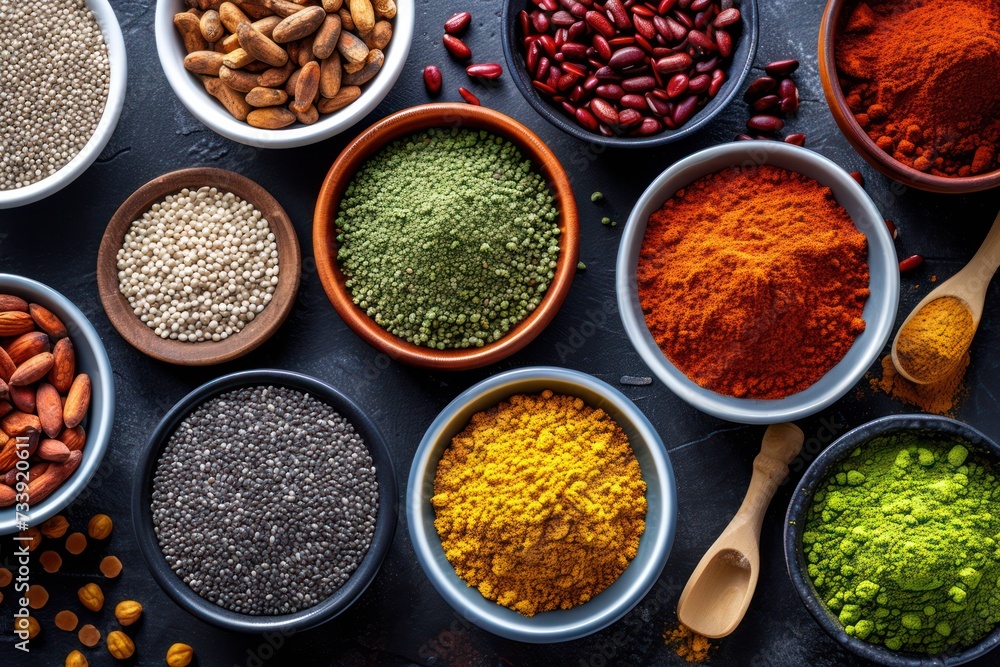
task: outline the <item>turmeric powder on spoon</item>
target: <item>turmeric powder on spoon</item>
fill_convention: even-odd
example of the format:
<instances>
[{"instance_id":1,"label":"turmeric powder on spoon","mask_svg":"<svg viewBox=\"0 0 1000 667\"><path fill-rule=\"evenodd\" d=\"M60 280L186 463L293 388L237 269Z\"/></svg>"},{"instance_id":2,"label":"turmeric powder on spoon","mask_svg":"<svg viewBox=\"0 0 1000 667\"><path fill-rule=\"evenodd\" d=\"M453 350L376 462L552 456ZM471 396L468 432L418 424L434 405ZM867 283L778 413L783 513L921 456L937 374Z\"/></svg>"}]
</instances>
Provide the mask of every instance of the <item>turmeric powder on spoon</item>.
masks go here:
<instances>
[{"instance_id":1,"label":"turmeric powder on spoon","mask_svg":"<svg viewBox=\"0 0 1000 667\"><path fill-rule=\"evenodd\" d=\"M939 380L955 369L971 345L976 328L970 308L960 299L952 296L944 296L925 305L901 328L896 346L897 358L902 370L916 380L927 383Z\"/></svg>"}]
</instances>

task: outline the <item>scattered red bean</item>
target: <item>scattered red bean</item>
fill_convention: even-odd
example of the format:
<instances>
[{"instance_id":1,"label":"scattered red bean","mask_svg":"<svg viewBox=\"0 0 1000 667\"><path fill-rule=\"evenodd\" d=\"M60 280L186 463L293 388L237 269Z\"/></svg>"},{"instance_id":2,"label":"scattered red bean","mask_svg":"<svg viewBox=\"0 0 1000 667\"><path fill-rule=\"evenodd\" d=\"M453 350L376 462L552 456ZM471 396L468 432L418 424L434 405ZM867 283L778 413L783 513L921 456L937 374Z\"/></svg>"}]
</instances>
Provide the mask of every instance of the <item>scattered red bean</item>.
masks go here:
<instances>
[{"instance_id":1,"label":"scattered red bean","mask_svg":"<svg viewBox=\"0 0 1000 667\"><path fill-rule=\"evenodd\" d=\"M447 51L455 58L461 60L467 60L472 57L471 51L467 45L459 38L449 34L443 36L443 43Z\"/></svg>"},{"instance_id":2,"label":"scattered red bean","mask_svg":"<svg viewBox=\"0 0 1000 667\"><path fill-rule=\"evenodd\" d=\"M751 109L754 111L759 113L767 111L779 105L781 100L777 95L770 94L760 98L751 104Z\"/></svg>"},{"instance_id":3,"label":"scattered red bean","mask_svg":"<svg viewBox=\"0 0 1000 667\"><path fill-rule=\"evenodd\" d=\"M440 69L436 66L430 65L424 68L423 74L423 78L425 86L429 95L435 96L440 93L442 86L442 75Z\"/></svg>"},{"instance_id":4,"label":"scattered red bean","mask_svg":"<svg viewBox=\"0 0 1000 667\"><path fill-rule=\"evenodd\" d=\"M886 218L885 222L891 236L894 240L898 238L898 229L891 220L887 219Z\"/></svg>"},{"instance_id":5,"label":"scattered red bean","mask_svg":"<svg viewBox=\"0 0 1000 667\"><path fill-rule=\"evenodd\" d=\"M787 59L773 62L765 66L765 72L770 76L775 78L788 76L798 69L799 65L798 61L794 59Z\"/></svg>"},{"instance_id":6,"label":"scattered red bean","mask_svg":"<svg viewBox=\"0 0 1000 667\"><path fill-rule=\"evenodd\" d=\"M738 134L735 138L736 141L741 141L754 140L754 137L746 134Z\"/></svg>"},{"instance_id":7,"label":"scattered red bean","mask_svg":"<svg viewBox=\"0 0 1000 667\"><path fill-rule=\"evenodd\" d=\"M531 0L517 18L524 62L535 89L587 130L607 135L646 136L678 127L689 121L709 100L719 94L727 79L723 68L734 50L736 38L728 30L738 30L743 18L739 9L733 7L731 0Z\"/></svg>"},{"instance_id":8,"label":"scattered red bean","mask_svg":"<svg viewBox=\"0 0 1000 667\"><path fill-rule=\"evenodd\" d=\"M902 274L917 268L923 263L924 259L921 255L913 255L899 262L899 269Z\"/></svg>"},{"instance_id":9,"label":"scattered red bean","mask_svg":"<svg viewBox=\"0 0 1000 667\"><path fill-rule=\"evenodd\" d=\"M503 72L502 66L496 63L486 63L482 64L477 64L466 66L466 73L471 77L476 77L493 80L499 78Z\"/></svg>"},{"instance_id":10,"label":"scattered red bean","mask_svg":"<svg viewBox=\"0 0 1000 667\"><path fill-rule=\"evenodd\" d=\"M481 106L480 100L470 91L463 87L459 87L458 90L459 93L465 102L477 106Z\"/></svg>"},{"instance_id":11,"label":"scattered red bean","mask_svg":"<svg viewBox=\"0 0 1000 667\"><path fill-rule=\"evenodd\" d=\"M775 89L778 84L777 80L768 76L760 77L751 83L744 95L744 101L750 103L767 93Z\"/></svg>"},{"instance_id":12,"label":"scattered red bean","mask_svg":"<svg viewBox=\"0 0 1000 667\"><path fill-rule=\"evenodd\" d=\"M753 130L764 132L776 132L781 130L784 126L784 121L776 116L770 115L757 115L750 118L747 122L747 128Z\"/></svg>"},{"instance_id":13,"label":"scattered red bean","mask_svg":"<svg viewBox=\"0 0 1000 667\"><path fill-rule=\"evenodd\" d=\"M805 134L798 133L788 135L784 138L784 142L787 143L799 146L804 146L806 137L805 138Z\"/></svg>"},{"instance_id":14,"label":"scattered red bean","mask_svg":"<svg viewBox=\"0 0 1000 667\"><path fill-rule=\"evenodd\" d=\"M470 12L461 12L455 14L446 21L444 25L444 29L447 34L456 35L462 34L470 25L472 18Z\"/></svg>"},{"instance_id":15,"label":"scattered red bean","mask_svg":"<svg viewBox=\"0 0 1000 667\"><path fill-rule=\"evenodd\" d=\"M850 171L850 176L855 180L863 187L865 183L863 174L859 171Z\"/></svg>"}]
</instances>

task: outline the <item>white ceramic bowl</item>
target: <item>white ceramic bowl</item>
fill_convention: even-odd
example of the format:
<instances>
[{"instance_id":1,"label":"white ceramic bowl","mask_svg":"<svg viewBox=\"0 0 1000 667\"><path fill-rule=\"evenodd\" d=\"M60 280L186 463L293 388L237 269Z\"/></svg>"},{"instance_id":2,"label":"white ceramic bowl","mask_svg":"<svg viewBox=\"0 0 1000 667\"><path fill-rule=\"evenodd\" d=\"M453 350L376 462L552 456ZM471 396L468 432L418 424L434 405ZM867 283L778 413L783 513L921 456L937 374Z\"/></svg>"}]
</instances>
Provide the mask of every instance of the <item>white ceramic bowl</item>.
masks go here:
<instances>
[{"instance_id":1,"label":"white ceramic bowl","mask_svg":"<svg viewBox=\"0 0 1000 667\"><path fill-rule=\"evenodd\" d=\"M827 158L807 149L776 141L740 141L705 149L674 164L653 181L634 206L621 241L616 270L616 287L619 310L630 342L659 379L678 396L699 410L729 421L752 424L771 424L804 418L828 407L854 386L876 359L886 345L896 317L899 294L899 270L893 241L878 209L860 185L842 168ZM846 210L859 230L867 236L871 294L863 310L866 328L839 363L808 389L779 400L746 399L726 396L701 387L687 377L665 357L649 331L638 299L636 274L639 254L649 216L677 191L703 176L733 166L752 167L767 164L799 172L831 188L837 200Z\"/></svg>"},{"instance_id":2,"label":"white ceramic bowl","mask_svg":"<svg viewBox=\"0 0 1000 667\"><path fill-rule=\"evenodd\" d=\"M232 117L219 101L208 94L199 78L182 67L186 53L180 35L173 23L174 15L189 8L183 0L157 0L155 19L155 36L159 60L169 83L182 104L199 120L220 135L243 144L263 148L290 148L312 144L334 136L346 130L368 115L383 100L398 78L406 61L413 37L415 8L413 0L398 0L397 13L393 20L393 36L386 49L383 67L373 79L362 87L362 96L350 105L334 113L323 115L312 125L294 124L285 128L274 130L255 128Z\"/></svg>"},{"instance_id":3,"label":"white ceramic bowl","mask_svg":"<svg viewBox=\"0 0 1000 667\"><path fill-rule=\"evenodd\" d=\"M470 388L457 397L438 415L425 434L412 462L406 494L406 513L410 535L418 560L434 587L459 614L481 628L506 638L529 643L553 643L581 638L611 625L635 606L655 584L667 560L675 535L677 503L674 476L663 442L643 413L622 393L598 379L578 371L553 367L520 368L498 374ZM540 392L546 389L581 398L589 405L603 409L619 424L628 437L647 485L646 529L640 539L637 555L616 581L588 602L568 610L553 610L527 617L489 600L459 577L446 557L434 524L435 514L430 502L438 464L454 436L465 428L474 413L490 408L514 394Z\"/></svg>"},{"instance_id":4,"label":"white ceramic bowl","mask_svg":"<svg viewBox=\"0 0 1000 667\"><path fill-rule=\"evenodd\" d=\"M92 380L92 394L90 411L83 425L86 431L86 441L80 466L52 495L27 509L28 525L35 526L58 513L77 497L88 484L96 472L108 448L114 420L115 402L114 380L109 359L99 336L85 315L67 298L44 284L19 276L0 273L0 293L16 295L31 303L37 303L52 311L66 326L74 347L78 372L86 372ZM0 536L18 531L18 519L15 507L0 508Z\"/></svg>"},{"instance_id":5,"label":"white ceramic bowl","mask_svg":"<svg viewBox=\"0 0 1000 667\"><path fill-rule=\"evenodd\" d=\"M115 14L108 0L86 0L86 4L93 13L101 29L108 52L110 68L110 82L108 96L102 116L94 133L80 152L55 173L33 184L13 190L0 190L0 209L22 206L42 199L60 190L76 179L95 161L110 139L119 120L124 103L127 78L127 61L123 36Z\"/></svg>"}]
</instances>

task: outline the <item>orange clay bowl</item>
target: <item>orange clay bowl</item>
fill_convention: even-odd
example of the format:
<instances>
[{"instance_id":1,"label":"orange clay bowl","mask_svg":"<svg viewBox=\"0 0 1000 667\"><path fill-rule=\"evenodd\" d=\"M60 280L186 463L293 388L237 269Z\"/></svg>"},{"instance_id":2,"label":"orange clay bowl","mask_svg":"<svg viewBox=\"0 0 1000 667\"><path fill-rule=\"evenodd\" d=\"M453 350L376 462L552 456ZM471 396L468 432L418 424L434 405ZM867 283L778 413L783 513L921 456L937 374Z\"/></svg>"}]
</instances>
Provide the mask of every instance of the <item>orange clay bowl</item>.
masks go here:
<instances>
[{"instance_id":1,"label":"orange clay bowl","mask_svg":"<svg viewBox=\"0 0 1000 667\"><path fill-rule=\"evenodd\" d=\"M852 7L857 0L828 0L821 22L819 37L819 63L820 75L826 98L838 126L855 149L874 167L885 175L910 187L931 192L948 193L966 193L990 189L1000 186L1000 170L974 176L953 178L931 175L901 164L877 146L856 121L846 102L844 93L840 85L835 62L835 40L846 19L844 12L845 7ZM991 76L989 72L984 72L983 76Z\"/></svg>"},{"instance_id":2,"label":"orange clay bowl","mask_svg":"<svg viewBox=\"0 0 1000 667\"><path fill-rule=\"evenodd\" d=\"M331 167L321 188L314 216L313 243L319 277L329 299L348 326L372 346L394 359L411 365L438 370L464 370L481 367L502 360L523 348L541 332L555 316L570 288L578 260L579 238L578 214L569 179L557 158L538 136L508 116L482 107L457 103L424 104L397 112L372 125L346 147ZM482 347L440 350L412 344L386 331L355 304L338 264L335 222L342 194L358 169L373 155L393 140L435 127L447 128L458 127L487 131L512 141L547 179L559 209L560 251L554 277L538 307L501 338Z\"/></svg>"}]
</instances>

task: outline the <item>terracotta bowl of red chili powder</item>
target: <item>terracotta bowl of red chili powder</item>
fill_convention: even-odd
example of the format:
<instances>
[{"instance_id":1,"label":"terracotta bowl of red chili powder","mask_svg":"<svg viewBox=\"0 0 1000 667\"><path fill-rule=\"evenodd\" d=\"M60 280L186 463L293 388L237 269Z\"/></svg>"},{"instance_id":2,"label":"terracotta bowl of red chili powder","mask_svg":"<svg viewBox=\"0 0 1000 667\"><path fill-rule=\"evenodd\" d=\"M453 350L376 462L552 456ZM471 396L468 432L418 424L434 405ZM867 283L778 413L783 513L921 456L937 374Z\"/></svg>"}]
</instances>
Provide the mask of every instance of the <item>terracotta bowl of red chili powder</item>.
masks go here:
<instances>
[{"instance_id":1,"label":"terracotta bowl of red chili powder","mask_svg":"<svg viewBox=\"0 0 1000 667\"><path fill-rule=\"evenodd\" d=\"M828 0L819 33L819 66L824 92L836 122L851 144L870 164L889 177L913 188L940 193L965 193L1000 187L1000 28L1000 3L971 0Z\"/></svg>"},{"instance_id":2,"label":"terracotta bowl of red chili powder","mask_svg":"<svg viewBox=\"0 0 1000 667\"><path fill-rule=\"evenodd\" d=\"M647 188L633 209L624 232L617 261L616 285L619 309L629 340L658 378L682 399L703 412L734 422L764 424L796 420L817 413L838 400L860 380L887 344L897 311L899 286L898 262L889 232L872 200L845 170L816 152L781 142L745 141L708 148L672 165Z\"/></svg>"}]
</instances>

